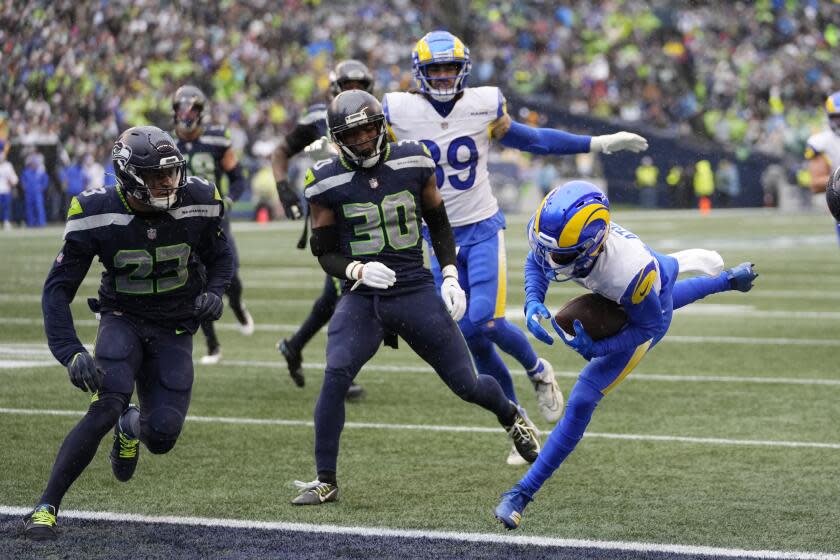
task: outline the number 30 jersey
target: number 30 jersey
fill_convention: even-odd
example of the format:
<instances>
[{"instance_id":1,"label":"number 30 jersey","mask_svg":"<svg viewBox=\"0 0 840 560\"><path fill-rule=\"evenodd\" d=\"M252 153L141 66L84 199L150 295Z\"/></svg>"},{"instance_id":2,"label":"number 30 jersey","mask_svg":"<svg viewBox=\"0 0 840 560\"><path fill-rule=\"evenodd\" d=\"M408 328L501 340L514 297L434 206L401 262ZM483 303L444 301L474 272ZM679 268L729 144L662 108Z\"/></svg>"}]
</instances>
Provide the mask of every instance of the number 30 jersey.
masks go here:
<instances>
[{"instance_id":1,"label":"number 30 jersey","mask_svg":"<svg viewBox=\"0 0 840 560\"><path fill-rule=\"evenodd\" d=\"M395 140L409 139L421 141L427 146L436 165L435 170L440 191L452 226L456 227L472 224L492 217L499 211L498 202L493 194L489 180L488 157L490 140L489 125L506 113L506 102L499 88L485 86L465 89L461 98L457 100L451 112L445 117L441 116L424 95L417 93L395 92L387 93L383 99L383 107L390 130Z\"/></svg>"},{"instance_id":2,"label":"number 30 jersey","mask_svg":"<svg viewBox=\"0 0 840 560\"><path fill-rule=\"evenodd\" d=\"M431 273L424 267L421 230L422 212L422 190L434 172L435 165L424 146L418 142L407 141L388 144L382 161L374 167L364 168L350 166L339 156L317 162L306 172L304 193L308 201L333 211L338 228L342 255L361 262L379 261L396 272L396 283L389 289L383 290L361 285L354 292L363 294L394 295L414 290L421 286L433 284ZM353 285L345 280L344 290Z\"/></svg>"}]
</instances>

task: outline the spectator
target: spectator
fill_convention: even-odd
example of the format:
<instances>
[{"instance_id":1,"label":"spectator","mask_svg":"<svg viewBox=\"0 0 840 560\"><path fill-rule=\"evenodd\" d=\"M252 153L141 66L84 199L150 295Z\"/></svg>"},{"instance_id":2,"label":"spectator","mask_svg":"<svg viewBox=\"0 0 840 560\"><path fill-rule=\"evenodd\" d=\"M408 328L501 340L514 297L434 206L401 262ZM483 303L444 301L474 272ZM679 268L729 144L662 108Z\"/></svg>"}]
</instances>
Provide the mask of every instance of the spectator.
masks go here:
<instances>
[{"instance_id":1,"label":"spectator","mask_svg":"<svg viewBox=\"0 0 840 560\"><path fill-rule=\"evenodd\" d=\"M701 160L696 163L693 180L694 192L698 200L699 206L702 212L707 212L711 207L711 198L714 193L715 188L714 177L711 164L708 160Z\"/></svg>"},{"instance_id":2,"label":"spectator","mask_svg":"<svg viewBox=\"0 0 840 560\"><path fill-rule=\"evenodd\" d=\"M21 177L21 182L23 186L27 227L43 227L46 223L45 201L44 197L49 185L49 180L43 164L43 157L39 152L35 152L26 157L26 166Z\"/></svg>"},{"instance_id":3,"label":"spectator","mask_svg":"<svg viewBox=\"0 0 840 560\"><path fill-rule=\"evenodd\" d=\"M732 206L733 200L739 196L741 191L740 182L740 178L737 166L727 159L723 158L719 163L715 176L715 188L720 207L724 208L728 208Z\"/></svg>"},{"instance_id":4,"label":"spectator","mask_svg":"<svg viewBox=\"0 0 840 560\"><path fill-rule=\"evenodd\" d=\"M61 177L64 196L64 201L62 213L66 215L73 197L77 196L85 190L88 183L88 179L81 165L75 157L71 161L69 165L62 170Z\"/></svg>"},{"instance_id":5,"label":"spectator","mask_svg":"<svg viewBox=\"0 0 840 560\"><path fill-rule=\"evenodd\" d=\"M87 153L84 158L83 172L87 181L86 190L94 190L103 188L105 179L105 171L103 166L95 160L93 153Z\"/></svg>"},{"instance_id":6,"label":"spectator","mask_svg":"<svg viewBox=\"0 0 840 560\"><path fill-rule=\"evenodd\" d=\"M636 186L639 191L639 199L641 207L649 209L657 207L657 189L659 170L654 164L651 156L644 156L641 161L635 172L635 182Z\"/></svg>"},{"instance_id":7,"label":"spectator","mask_svg":"<svg viewBox=\"0 0 840 560\"><path fill-rule=\"evenodd\" d=\"M11 163L6 160L6 154L4 150L0 149L0 216L2 214L3 230L11 230L12 191L12 190L18 183L18 177Z\"/></svg>"}]
</instances>

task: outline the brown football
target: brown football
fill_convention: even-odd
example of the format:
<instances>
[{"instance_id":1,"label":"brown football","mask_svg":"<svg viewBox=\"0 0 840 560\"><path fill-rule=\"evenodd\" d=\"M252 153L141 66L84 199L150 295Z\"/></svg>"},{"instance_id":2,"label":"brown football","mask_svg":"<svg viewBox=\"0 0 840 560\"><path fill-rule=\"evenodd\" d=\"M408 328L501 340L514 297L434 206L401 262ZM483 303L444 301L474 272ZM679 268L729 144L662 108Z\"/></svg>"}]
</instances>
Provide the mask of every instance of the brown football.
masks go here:
<instances>
[{"instance_id":1,"label":"brown football","mask_svg":"<svg viewBox=\"0 0 840 560\"><path fill-rule=\"evenodd\" d=\"M589 293L574 298L565 304L555 315L555 322L567 333L574 336L573 324L575 319L580 320L585 330L594 341L616 335L626 323L627 315L619 304L598 294Z\"/></svg>"}]
</instances>

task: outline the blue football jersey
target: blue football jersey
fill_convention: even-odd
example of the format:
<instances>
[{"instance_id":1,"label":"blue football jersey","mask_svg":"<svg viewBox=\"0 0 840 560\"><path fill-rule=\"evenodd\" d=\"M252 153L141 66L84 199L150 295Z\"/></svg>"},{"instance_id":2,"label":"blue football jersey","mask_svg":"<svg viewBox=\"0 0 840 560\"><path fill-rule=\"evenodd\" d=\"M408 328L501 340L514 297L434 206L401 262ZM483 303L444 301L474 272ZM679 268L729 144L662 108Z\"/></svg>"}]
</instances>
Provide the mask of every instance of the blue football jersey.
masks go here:
<instances>
[{"instance_id":1,"label":"blue football jersey","mask_svg":"<svg viewBox=\"0 0 840 560\"><path fill-rule=\"evenodd\" d=\"M200 177L219 186L224 172L221 161L226 151L232 145L229 131L223 126L217 125L205 126L200 136L194 140L186 141L179 139L177 135L173 135L177 141L177 147L187 161L187 174L193 176Z\"/></svg>"},{"instance_id":2,"label":"blue football jersey","mask_svg":"<svg viewBox=\"0 0 840 560\"><path fill-rule=\"evenodd\" d=\"M180 194L180 204L171 210L141 215L130 208L120 187L89 191L72 200L64 233L65 251L76 257L98 257L104 267L99 290L100 305L103 311L118 311L169 327L195 331L199 325L194 318L194 299L208 288L205 264L215 262L220 253L230 252L220 224L224 206L214 185L196 177L189 177ZM53 271L60 270L61 255Z\"/></svg>"},{"instance_id":3,"label":"blue football jersey","mask_svg":"<svg viewBox=\"0 0 840 560\"><path fill-rule=\"evenodd\" d=\"M384 295L392 295L433 283L431 274L423 263L421 228L422 218L422 190L435 171L435 165L426 148L418 142L406 141L388 145L382 162L371 168L351 167L339 156L317 162L306 173L304 194L309 202L333 210L338 227L342 252L347 257L361 262L378 261L396 271L396 284L385 291L361 285L355 292ZM350 284L345 280L345 290Z\"/></svg>"}]
</instances>

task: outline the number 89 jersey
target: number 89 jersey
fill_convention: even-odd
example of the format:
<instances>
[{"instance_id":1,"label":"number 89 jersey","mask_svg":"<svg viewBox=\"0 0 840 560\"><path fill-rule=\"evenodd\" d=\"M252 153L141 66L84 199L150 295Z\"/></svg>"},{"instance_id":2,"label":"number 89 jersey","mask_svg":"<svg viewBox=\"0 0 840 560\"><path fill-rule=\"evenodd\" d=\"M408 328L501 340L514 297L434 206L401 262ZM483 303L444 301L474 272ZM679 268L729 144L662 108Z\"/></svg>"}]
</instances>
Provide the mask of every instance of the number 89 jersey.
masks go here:
<instances>
[{"instance_id":1,"label":"number 89 jersey","mask_svg":"<svg viewBox=\"0 0 840 560\"><path fill-rule=\"evenodd\" d=\"M369 169L350 166L339 156L317 162L306 173L304 180L304 193L308 201L333 211L338 229L342 255L361 262L379 261L396 272L396 284L387 290L376 289L361 285L353 292L363 294L394 295L414 290L421 286L434 284L431 273L424 267L421 230L422 212L422 190L434 172L434 163L423 145L413 141L388 144L382 162ZM345 280L345 291L349 284Z\"/></svg>"},{"instance_id":2,"label":"number 89 jersey","mask_svg":"<svg viewBox=\"0 0 840 560\"><path fill-rule=\"evenodd\" d=\"M383 99L383 108L389 128L395 140L411 139L421 141L428 147L436 165L435 171L441 195L445 203L450 222L453 227L469 225L491 217L497 213L499 208L489 182L488 159L490 136L488 126L506 113L506 102L499 88L486 86L465 89L461 98L457 100L451 112L445 117L441 116L424 95L417 93L394 92L386 94Z\"/></svg>"}]
</instances>

